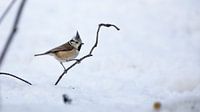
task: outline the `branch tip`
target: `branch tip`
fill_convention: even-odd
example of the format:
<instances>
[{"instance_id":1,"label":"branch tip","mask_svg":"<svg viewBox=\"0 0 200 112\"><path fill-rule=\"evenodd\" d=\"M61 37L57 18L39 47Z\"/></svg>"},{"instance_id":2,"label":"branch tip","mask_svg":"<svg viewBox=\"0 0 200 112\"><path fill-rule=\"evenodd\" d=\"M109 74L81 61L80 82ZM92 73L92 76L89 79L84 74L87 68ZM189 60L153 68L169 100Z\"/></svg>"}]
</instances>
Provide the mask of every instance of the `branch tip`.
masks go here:
<instances>
[{"instance_id":1,"label":"branch tip","mask_svg":"<svg viewBox=\"0 0 200 112\"><path fill-rule=\"evenodd\" d=\"M0 75L4 75L13 77L17 79L26 83L27 84L31 85L33 84L29 82L24 79L21 78L15 75L9 73L1 72L0 71Z\"/></svg>"},{"instance_id":2,"label":"branch tip","mask_svg":"<svg viewBox=\"0 0 200 112\"><path fill-rule=\"evenodd\" d=\"M116 26L117 25L111 24L107 24L101 23L100 25L99 23L99 27L103 26L107 27L111 27L111 26L118 30L119 30L121 29Z\"/></svg>"}]
</instances>

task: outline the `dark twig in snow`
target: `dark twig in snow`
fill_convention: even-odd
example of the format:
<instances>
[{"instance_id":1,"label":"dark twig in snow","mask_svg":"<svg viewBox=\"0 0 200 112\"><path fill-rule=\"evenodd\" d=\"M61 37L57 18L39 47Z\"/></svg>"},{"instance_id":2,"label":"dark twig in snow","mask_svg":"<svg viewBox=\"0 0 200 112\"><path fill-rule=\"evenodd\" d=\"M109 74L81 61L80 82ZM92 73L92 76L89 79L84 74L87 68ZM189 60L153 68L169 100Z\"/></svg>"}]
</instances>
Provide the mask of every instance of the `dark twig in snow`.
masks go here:
<instances>
[{"instance_id":1,"label":"dark twig in snow","mask_svg":"<svg viewBox=\"0 0 200 112\"><path fill-rule=\"evenodd\" d=\"M96 41L92 48L91 49L89 53L89 54L86 55L76 61L70 66L65 70L64 71L59 77L56 82L55 85L57 85L64 75L67 74L68 71L73 67L78 64L83 60L86 58L93 56L92 53L93 52L95 47L97 47L99 35L100 29L102 26L107 27L111 27L111 26L118 30L120 30L118 27L112 24L106 24L103 23L99 24L96 35Z\"/></svg>"},{"instance_id":2,"label":"dark twig in snow","mask_svg":"<svg viewBox=\"0 0 200 112\"><path fill-rule=\"evenodd\" d=\"M31 83L19 77L9 73L1 72L0 71L0 75L4 75L13 77L22 81L30 85L33 85Z\"/></svg>"},{"instance_id":3,"label":"dark twig in snow","mask_svg":"<svg viewBox=\"0 0 200 112\"><path fill-rule=\"evenodd\" d=\"M71 104L72 100L67 94L63 94L63 101L65 104L69 103L67 104Z\"/></svg>"}]
</instances>

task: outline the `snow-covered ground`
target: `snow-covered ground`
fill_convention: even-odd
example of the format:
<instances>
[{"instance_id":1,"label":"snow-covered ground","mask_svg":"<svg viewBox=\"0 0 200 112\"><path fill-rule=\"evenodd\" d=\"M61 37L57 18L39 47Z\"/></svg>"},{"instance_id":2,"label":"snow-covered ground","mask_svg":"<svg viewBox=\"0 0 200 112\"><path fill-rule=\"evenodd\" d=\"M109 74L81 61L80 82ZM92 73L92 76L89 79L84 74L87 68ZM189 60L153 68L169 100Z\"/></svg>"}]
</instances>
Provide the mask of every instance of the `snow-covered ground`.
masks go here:
<instances>
[{"instance_id":1,"label":"snow-covered ground","mask_svg":"<svg viewBox=\"0 0 200 112\"><path fill-rule=\"evenodd\" d=\"M24 78L33 83L30 87L24 83L5 76L0 77L1 90L0 107L2 112L35 112L39 111L60 112L120 112L200 112L200 28L200 0L57 0L28 0L19 27L20 29L15 38L6 59L1 71L12 73ZM121 30L117 31L113 28L102 28L98 46L94 52L94 56L83 61L68 72L57 86L53 85L63 70L60 64L53 58L49 56L38 57L34 57L34 54L43 52L64 43L73 37L78 29L84 44L79 57L88 53L95 40L96 30L99 23L112 23L118 26ZM18 0L9 14L0 26L0 51L1 51L11 27L18 6L21 1ZM10 1L11 0L0 0L0 16ZM72 100L72 104L63 104L62 97L63 94L67 94ZM161 106L160 110L153 109L154 102L161 102ZM71 63L65 63L67 67Z\"/></svg>"}]
</instances>

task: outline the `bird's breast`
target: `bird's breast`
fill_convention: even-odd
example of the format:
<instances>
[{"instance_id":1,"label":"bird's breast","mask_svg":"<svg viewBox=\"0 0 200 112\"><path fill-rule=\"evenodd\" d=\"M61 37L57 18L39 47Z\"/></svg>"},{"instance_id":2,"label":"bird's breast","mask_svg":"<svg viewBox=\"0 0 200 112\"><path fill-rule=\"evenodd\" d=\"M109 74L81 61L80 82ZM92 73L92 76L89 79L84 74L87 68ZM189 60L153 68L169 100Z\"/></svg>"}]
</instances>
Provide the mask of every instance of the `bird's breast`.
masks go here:
<instances>
[{"instance_id":1,"label":"bird's breast","mask_svg":"<svg viewBox=\"0 0 200 112\"><path fill-rule=\"evenodd\" d=\"M68 60L70 60L76 58L78 56L79 50L78 52L75 48L74 50L68 51L60 51L56 52L54 56L58 61L65 62Z\"/></svg>"}]
</instances>

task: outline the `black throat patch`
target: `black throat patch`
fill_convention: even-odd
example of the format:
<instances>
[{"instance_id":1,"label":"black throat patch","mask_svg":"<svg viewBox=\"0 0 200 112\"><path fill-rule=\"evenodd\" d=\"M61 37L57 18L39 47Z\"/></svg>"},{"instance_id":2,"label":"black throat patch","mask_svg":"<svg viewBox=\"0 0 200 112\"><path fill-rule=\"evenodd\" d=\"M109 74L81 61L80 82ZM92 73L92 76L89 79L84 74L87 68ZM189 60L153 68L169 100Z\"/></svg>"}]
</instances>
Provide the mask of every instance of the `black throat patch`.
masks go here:
<instances>
[{"instance_id":1,"label":"black throat patch","mask_svg":"<svg viewBox=\"0 0 200 112\"><path fill-rule=\"evenodd\" d=\"M78 50L79 52L82 46L81 44L78 48Z\"/></svg>"}]
</instances>

